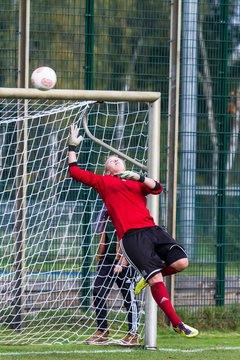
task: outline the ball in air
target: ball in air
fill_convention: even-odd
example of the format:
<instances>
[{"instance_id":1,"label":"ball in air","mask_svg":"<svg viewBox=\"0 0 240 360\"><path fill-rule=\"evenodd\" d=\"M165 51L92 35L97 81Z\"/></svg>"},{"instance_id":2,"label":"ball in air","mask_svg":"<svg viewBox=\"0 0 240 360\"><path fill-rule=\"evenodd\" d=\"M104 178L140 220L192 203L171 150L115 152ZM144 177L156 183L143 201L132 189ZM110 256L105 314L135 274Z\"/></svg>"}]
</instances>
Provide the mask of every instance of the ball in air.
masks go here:
<instances>
[{"instance_id":1,"label":"ball in air","mask_svg":"<svg viewBox=\"0 0 240 360\"><path fill-rule=\"evenodd\" d=\"M55 71L51 68L46 66L42 66L34 70L31 76L31 82L34 88L41 90L48 90L52 89L56 85L57 79L57 77Z\"/></svg>"}]
</instances>

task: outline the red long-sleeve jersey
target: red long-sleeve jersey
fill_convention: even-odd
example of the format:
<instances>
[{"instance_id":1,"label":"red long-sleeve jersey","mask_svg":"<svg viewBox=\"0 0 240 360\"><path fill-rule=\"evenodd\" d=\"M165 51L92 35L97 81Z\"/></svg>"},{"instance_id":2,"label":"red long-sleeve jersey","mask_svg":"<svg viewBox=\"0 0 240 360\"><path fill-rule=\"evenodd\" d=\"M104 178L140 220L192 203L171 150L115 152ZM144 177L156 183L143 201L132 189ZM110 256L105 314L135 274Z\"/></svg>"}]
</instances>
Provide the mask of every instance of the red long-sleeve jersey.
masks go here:
<instances>
[{"instance_id":1,"label":"red long-sleeve jersey","mask_svg":"<svg viewBox=\"0 0 240 360\"><path fill-rule=\"evenodd\" d=\"M146 196L149 194L158 194L162 192L162 186L160 183L160 188L156 190L152 190L142 183L131 180L125 180L109 175L101 175L95 174L89 171L80 169L77 165L69 166L69 172L71 177L78 181L96 189L106 206L110 218L116 230L118 237L121 239L128 230L141 228L155 226L154 220L146 206Z\"/></svg>"}]
</instances>

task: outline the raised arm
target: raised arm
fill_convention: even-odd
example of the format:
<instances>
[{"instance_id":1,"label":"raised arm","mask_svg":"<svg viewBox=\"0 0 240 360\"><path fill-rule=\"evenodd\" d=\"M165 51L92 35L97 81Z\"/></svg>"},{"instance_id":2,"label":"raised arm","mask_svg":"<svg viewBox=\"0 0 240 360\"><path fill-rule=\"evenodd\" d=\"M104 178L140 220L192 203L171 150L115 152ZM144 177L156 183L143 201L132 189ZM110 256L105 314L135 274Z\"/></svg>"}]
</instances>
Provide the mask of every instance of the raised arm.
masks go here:
<instances>
[{"instance_id":1,"label":"raised arm","mask_svg":"<svg viewBox=\"0 0 240 360\"><path fill-rule=\"evenodd\" d=\"M70 128L70 132L68 140L69 153L68 158L68 162L69 164L77 162L76 151L76 147L82 142L83 138L80 134L79 136L79 130L77 126L75 125L71 125Z\"/></svg>"},{"instance_id":2,"label":"raised arm","mask_svg":"<svg viewBox=\"0 0 240 360\"><path fill-rule=\"evenodd\" d=\"M83 138L79 133L79 128L75 125L71 125L70 130L68 141L69 152L68 156L69 172L70 176L77 181L94 188L99 192L99 193L101 197L101 180L102 176L81 168L77 166L76 147L82 142Z\"/></svg>"}]
</instances>

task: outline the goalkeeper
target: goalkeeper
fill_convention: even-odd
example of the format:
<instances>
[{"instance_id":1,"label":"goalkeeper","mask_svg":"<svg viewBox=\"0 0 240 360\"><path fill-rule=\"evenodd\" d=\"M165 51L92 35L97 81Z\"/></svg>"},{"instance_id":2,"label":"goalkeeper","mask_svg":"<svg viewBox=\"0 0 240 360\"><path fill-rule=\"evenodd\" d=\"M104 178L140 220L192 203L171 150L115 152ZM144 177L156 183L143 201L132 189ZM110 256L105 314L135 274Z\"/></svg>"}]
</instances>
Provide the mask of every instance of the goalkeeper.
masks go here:
<instances>
[{"instance_id":1,"label":"goalkeeper","mask_svg":"<svg viewBox=\"0 0 240 360\"><path fill-rule=\"evenodd\" d=\"M105 175L98 175L86 170L83 170L77 166L76 147L80 144L83 139L81 135L79 137L79 130L76 126L72 125L70 130L69 141L69 173L75 180L85 184L97 190L105 204L110 218L116 230L118 238L121 239L120 244L122 252L127 261L143 276L145 280L150 286L152 296L156 302L171 322L174 330L183 336L190 338L198 335L198 330L183 323L176 313L172 305L166 288L163 279L162 271L166 275L173 274L184 270L188 265L188 259L185 250L165 231L160 227L155 224L154 220L146 206L146 198L148 194L159 195L162 191L162 185L158 182L148 177L126 170L124 161L116 156L110 156L105 163Z\"/></svg>"},{"instance_id":2,"label":"goalkeeper","mask_svg":"<svg viewBox=\"0 0 240 360\"><path fill-rule=\"evenodd\" d=\"M128 333L119 342L120 345L134 346L139 344L139 338L137 333L139 320L137 302L134 295L134 291L136 271L130 266L127 263L119 253L119 242L117 239L116 232L108 216L106 209L105 207L100 213L96 224L95 229L101 236L97 254L98 266L97 275L94 282L93 293L93 298L96 315L97 329L91 337L87 341L88 344L104 344L108 339L109 334L107 316L107 297L113 286L115 281L121 292L126 310L127 310L128 326ZM120 257L124 265L120 266L117 264Z\"/></svg>"}]
</instances>

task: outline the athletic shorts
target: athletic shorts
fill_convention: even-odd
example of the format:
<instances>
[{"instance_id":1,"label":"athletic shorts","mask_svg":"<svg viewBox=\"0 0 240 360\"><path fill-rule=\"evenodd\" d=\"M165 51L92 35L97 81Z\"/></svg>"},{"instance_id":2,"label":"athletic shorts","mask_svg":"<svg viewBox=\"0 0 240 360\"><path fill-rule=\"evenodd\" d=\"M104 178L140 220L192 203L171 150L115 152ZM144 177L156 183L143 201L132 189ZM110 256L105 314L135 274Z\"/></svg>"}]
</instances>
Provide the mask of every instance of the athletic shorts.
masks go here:
<instances>
[{"instance_id":1,"label":"athletic shorts","mask_svg":"<svg viewBox=\"0 0 240 360\"><path fill-rule=\"evenodd\" d=\"M185 249L180 245L164 230L158 226L129 230L123 237L120 243L123 254L129 263L147 280L151 278L155 275L161 272L162 268L182 258L188 258Z\"/></svg>"}]
</instances>

